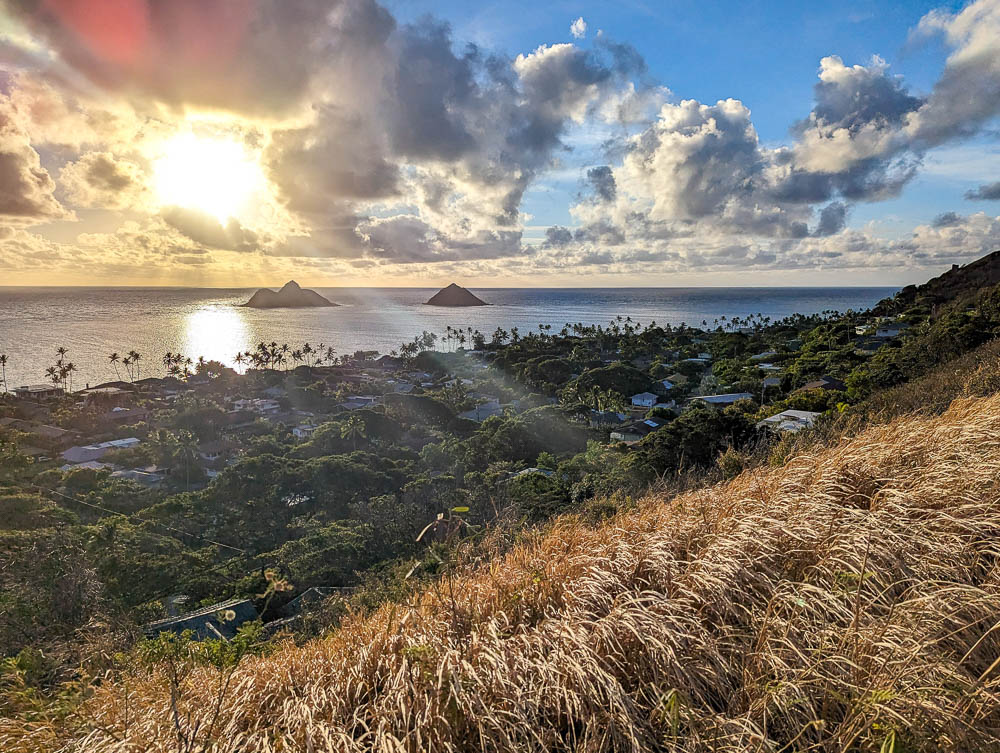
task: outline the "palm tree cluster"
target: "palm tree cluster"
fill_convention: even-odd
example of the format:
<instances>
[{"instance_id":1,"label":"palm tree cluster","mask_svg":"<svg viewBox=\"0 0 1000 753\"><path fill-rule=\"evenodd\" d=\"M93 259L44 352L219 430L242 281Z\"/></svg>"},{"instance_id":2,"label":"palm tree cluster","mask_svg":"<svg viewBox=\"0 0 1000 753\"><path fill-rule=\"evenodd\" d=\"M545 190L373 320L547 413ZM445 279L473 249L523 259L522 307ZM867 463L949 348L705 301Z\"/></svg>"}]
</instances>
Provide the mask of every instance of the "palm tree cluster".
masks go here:
<instances>
[{"instance_id":1,"label":"palm tree cluster","mask_svg":"<svg viewBox=\"0 0 1000 753\"><path fill-rule=\"evenodd\" d=\"M56 386L68 391L72 391L72 376L76 369L75 364L67 360L68 349L61 345L57 350L57 359L55 363L47 368L45 372L47 378Z\"/></svg>"},{"instance_id":2,"label":"palm tree cluster","mask_svg":"<svg viewBox=\"0 0 1000 753\"><path fill-rule=\"evenodd\" d=\"M114 368L117 380L122 381L121 372L119 368L119 363L124 369L127 377L130 382L134 382L138 380L140 371L140 362L142 358L141 354L135 350L131 350L123 357L116 352L111 353L108 357L109 361Z\"/></svg>"},{"instance_id":3,"label":"palm tree cluster","mask_svg":"<svg viewBox=\"0 0 1000 753\"><path fill-rule=\"evenodd\" d=\"M168 351L162 358L162 362L167 371L168 375L180 378L186 378L192 374L191 366L193 365L192 359L180 353L172 353ZM204 364L204 358L200 357L199 361Z\"/></svg>"},{"instance_id":4,"label":"palm tree cluster","mask_svg":"<svg viewBox=\"0 0 1000 753\"><path fill-rule=\"evenodd\" d=\"M270 369L287 368L290 362L296 365L303 363L308 366L316 366L325 364L334 365L337 360L335 349L322 343L315 347L306 341L300 348L293 348L286 343L284 344L260 342L253 351L240 352L233 358L237 366L247 366L257 369Z\"/></svg>"}]
</instances>

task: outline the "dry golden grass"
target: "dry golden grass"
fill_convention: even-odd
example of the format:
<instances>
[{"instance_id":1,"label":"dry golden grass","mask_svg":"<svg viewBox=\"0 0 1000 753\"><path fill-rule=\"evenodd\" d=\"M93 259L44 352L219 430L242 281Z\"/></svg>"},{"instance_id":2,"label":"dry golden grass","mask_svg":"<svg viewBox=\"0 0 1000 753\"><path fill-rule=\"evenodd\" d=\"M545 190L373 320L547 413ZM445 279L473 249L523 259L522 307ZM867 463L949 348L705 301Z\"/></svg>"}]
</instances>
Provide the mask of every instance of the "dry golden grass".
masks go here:
<instances>
[{"instance_id":1,"label":"dry golden grass","mask_svg":"<svg viewBox=\"0 0 1000 753\"><path fill-rule=\"evenodd\" d=\"M192 750L299 753L333 751L999 751L1000 736L1000 396L958 401L941 416L902 418L774 469L748 472L728 483L668 499L652 498L596 529L567 518L487 566L471 567L408 606L388 606L370 617L350 619L331 636L247 661L236 671L210 742L205 735L219 677L200 669L184 683L178 718ZM164 676L155 673L103 685L85 707L89 730L70 742L46 725L0 727L0 749L133 753L179 749Z\"/></svg>"}]
</instances>

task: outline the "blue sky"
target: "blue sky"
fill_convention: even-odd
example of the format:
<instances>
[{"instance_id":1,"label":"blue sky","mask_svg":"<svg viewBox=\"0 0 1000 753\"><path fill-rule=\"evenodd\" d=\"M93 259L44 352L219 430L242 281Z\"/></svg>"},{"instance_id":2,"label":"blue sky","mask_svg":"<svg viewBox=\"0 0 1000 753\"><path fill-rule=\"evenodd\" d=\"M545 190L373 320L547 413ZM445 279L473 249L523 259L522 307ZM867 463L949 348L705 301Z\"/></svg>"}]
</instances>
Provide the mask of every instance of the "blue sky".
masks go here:
<instances>
[{"instance_id":1,"label":"blue sky","mask_svg":"<svg viewBox=\"0 0 1000 753\"><path fill-rule=\"evenodd\" d=\"M759 137L769 145L790 143L790 127L810 112L820 59L831 54L840 56L847 65L867 64L875 54L885 60L916 94L927 94L940 74L947 52L937 38L913 39L911 33L923 16L934 9L960 10L963 2L646 2L639 0L616 2L536 2L517 0L471 4L457 0L397 0L386 3L401 24L429 15L449 21L457 45L465 40L512 57L555 42L574 42L586 47L600 29L613 40L630 42L646 60L650 82L670 88L675 100L694 99L708 104L729 97L741 100L751 111ZM1000 148L992 136L981 136L925 159L930 166L905 188L901 197L852 206L847 226L858 227L876 221L887 235L905 232L943 212L969 210L963 193L1000 176ZM524 210L534 216L537 227L570 223L569 201L580 189L579 179L549 177L526 193ZM602 152L596 145L579 142L564 160L582 175L586 166L604 162ZM574 39L569 25L581 16L588 24L584 40ZM963 165L945 169L955 159Z\"/></svg>"}]
</instances>

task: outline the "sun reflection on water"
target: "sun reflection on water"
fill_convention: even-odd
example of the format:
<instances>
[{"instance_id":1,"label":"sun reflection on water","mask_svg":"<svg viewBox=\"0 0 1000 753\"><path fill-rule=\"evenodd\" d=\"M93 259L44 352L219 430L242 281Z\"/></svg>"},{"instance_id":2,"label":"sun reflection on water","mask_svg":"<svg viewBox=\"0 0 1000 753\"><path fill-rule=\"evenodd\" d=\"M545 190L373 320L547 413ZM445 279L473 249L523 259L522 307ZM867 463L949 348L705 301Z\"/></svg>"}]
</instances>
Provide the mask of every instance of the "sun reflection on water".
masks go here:
<instances>
[{"instance_id":1,"label":"sun reflection on water","mask_svg":"<svg viewBox=\"0 0 1000 753\"><path fill-rule=\"evenodd\" d=\"M248 337L248 329L242 313L234 307L203 307L186 316L183 354L195 358L202 356L208 360L216 360L228 366L234 366L234 355L247 347Z\"/></svg>"}]
</instances>

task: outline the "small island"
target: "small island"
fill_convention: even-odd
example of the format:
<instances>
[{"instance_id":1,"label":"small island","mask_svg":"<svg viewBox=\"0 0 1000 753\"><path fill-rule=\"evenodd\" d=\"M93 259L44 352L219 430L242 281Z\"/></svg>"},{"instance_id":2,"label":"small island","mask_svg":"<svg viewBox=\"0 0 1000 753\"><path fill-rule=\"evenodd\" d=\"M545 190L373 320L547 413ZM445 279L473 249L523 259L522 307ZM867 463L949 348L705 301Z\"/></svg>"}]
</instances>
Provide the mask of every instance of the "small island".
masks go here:
<instances>
[{"instance_id":1,"label":"small island","mask_svg":"<svg viewBox=\"0 0 1000 753\"><path fill-rule=\"evenodd\" d=\"M277 292L264 288L257 291L245 305L246 307L261 308L297 308L320 307L333 307L338 305L312 290L302 288L294 281L289 281Z\"/></svg>"},{"instance_id":2,"label":"small island","mask_svg":"<svg viewBox=\"0 0 1000 753\"><path fill-rule=\"evenodd\" d=\"M484 306L490 305L479 298L466 289L453 283L438 292L427 301L426 305L453 307Z\"/></svg>"}]
</instances>

